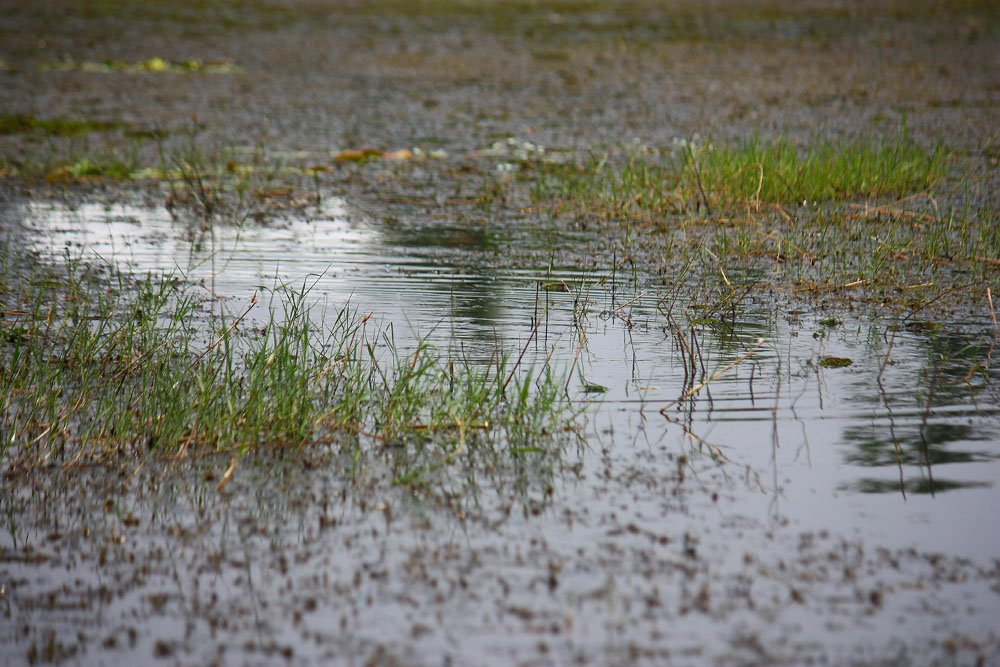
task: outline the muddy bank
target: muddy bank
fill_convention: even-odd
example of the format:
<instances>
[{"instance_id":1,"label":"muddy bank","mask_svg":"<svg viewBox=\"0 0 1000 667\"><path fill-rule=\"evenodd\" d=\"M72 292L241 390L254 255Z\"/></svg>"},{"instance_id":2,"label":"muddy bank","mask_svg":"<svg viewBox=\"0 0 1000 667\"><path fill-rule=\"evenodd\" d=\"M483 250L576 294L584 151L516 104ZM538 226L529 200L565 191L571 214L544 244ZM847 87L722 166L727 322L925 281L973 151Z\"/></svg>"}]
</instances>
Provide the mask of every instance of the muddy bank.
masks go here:
<instances>
[{"instance_id":1,"label":"muddy bank","mask_svg":"<svg viewBox=\"0 0 1000 667\"><path fill-rule=\"evenodd\" d=\"M187 465L167 472L151 470L113 484L101 471L27 480L17 500L5 499L5 511L48 520L20 530L20 548L8 543L2 555L8 575L5 644L24 650L13 662L60 660L97 664L109 661L256 664L290 661L300 664L610 664L797 664L813 660L850 664L989 664L997 649L993 626L1000 572L956 557L878 547L831 534L747 517L729 492L714 501L703 487L721 488L717 472L683 481L670 454L607 458L603 474L562 479L551 503L484 486L469 519L459 505L448 508L401 494L374 473L363 489L344 485L335 459L308 471L300 461L246 461L223 494L215 490L218 469Z\"/></svg>"}]
</instances>

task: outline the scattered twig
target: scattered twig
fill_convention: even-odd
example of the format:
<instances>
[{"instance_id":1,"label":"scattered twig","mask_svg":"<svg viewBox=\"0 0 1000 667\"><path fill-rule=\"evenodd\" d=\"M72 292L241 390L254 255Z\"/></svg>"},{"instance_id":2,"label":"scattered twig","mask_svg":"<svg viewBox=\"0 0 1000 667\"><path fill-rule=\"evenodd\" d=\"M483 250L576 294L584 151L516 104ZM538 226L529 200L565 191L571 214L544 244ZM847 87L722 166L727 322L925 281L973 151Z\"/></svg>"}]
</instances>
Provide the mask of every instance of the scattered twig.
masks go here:
<instances>
[{"instance_id":1,"label":"scattered twig","mask_svg":"<svg viewBox=\"0 0 1000 667\"><path fill-rule=\"evenodd\" d=\"M997 339L1000 338L1000 327L998 323L991 294L990 287L987 287L986 293L987 295L987 300L994 326L994 336L987 354L987 366L989 367L991 364L992 353Z\"/></svg>"},{"instance_id":2,"label":"scattered twig","mask_svg":"<svg viewBox=\"0 0 1000 667\"><path fill-rule=\"evenodd\" d=\"M757 234L766 238L788 246L800 253L802 256L812 260L816 260L816 255L796 245L789 242L778 234L777 230L773 230L765 234L765 233L759 230L752 230Z\"/></svg>"},{"instance_id":3,"label":"scattered twig","mask_svg":"<svg viewBox=\"0 0 1000 667\"><path fill-rule=\"evenodd\" d=\"M702 246L704 251L711 257L715 260L718 266L721 275L727 287L733 288L732 287L731 283L726 275L723 267L721 262L717 256L706 246Z\"/></svg>"},{"instance_id":4,"label":"scattered twig","mask_svg":"<svg viewBox=\"0 0 1000 667\"><path fill-rule=\"evenodd\" d=\"M658 411L662 415L669 418L666 411L681 401L693 396L709 385L713 381L739 364L753 356L765 343L764 339L759 338L754 346L748 352L736 359L715 371L707 378L685 391L680 398L670 402Z\"/></svg>"},{"instance_id":5,"label":"scattered twig","mask_svg":"<svg viewBox=\"0 0 1000 667\"><path fill-rule=\"evenodd\" d=\"M644 291L639 294L627 302L620 305L610 312L611 315L615 315L623 309L636 302L642 298L646 293Z\"/></svg>"},{"instance_id":6,"label":"scattered twig","mask_svg":"<svg viewBox=\"0 0 1000 667\"><path fill-rule=\"evenodd\" d=\"M503 394L511 381L517 369L521 363L526 352L531 342L535 337L540 325L540 320L536 320L534 327L517 360L501 388L500 393Z\"/></svg>"},{"instance_id":7,"label":"scattered twig","mask_svg":"<svg viewBox=\"0 0 1000 667\"><path fill-rule=\"evenodd\" d=\"M702 201L705 207L707 215L711 217L712 213L707 196L703 187L699 166L695 158L693 150L689 146L686 146L689 159L689 163L695 175L696 181Z\"/></svg>"},{"instance_id":8,"label":"scattered twig","mask_svg":"<svg viewBox=\"0 0 1000 667\"><path fill-rule=\"evenodd\" d=\"M195 358L194 362L196 363L212 350L218 346L236 327L246 316L257 303L257 291L255 290L245 311L233 322L231 326L203 351Z\"/></svg>"},{"instance_id":9,"label":"scattered twig","mask_svg":"<svg viewBox=\"0 0 1000 667\"><path fill-rule=\"evenodd\" d=\"M238 455L232 457L230 465L225 472L216 487L216 491L221 491L228 483L231 479L233 475L240 457Z\"/></svg>"}]
</instances>

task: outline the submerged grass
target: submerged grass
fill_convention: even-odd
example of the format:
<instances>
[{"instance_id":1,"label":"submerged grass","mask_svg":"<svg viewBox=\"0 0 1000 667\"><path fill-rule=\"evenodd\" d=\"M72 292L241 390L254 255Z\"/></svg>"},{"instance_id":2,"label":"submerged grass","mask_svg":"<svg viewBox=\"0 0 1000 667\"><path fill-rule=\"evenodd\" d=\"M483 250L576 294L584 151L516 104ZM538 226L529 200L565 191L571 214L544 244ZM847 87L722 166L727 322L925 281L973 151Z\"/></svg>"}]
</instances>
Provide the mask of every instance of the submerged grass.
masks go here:
<instances>
[{"instance_id":1,"label":"submerged grass","mask_svg":"<svg viewBox=\"0 0 1000 667\"><path fill-rule=\"evenodd\" d=\"M447 358L425 341L405 352L395 345L390 330L346 307L326 326L313 321L306 288L273 292L266 306L257 294L240 317L228 319L207 313L201 300L169 277L148 277L131 285L123 278L110 290L107 276L97 276L72 261L67 275L41 272L22 277L9 269L9 257L2 275L4 303L0 381L0 440L5 472L51 463L69 467L79 463L133 466L148 456L182 457L189 454L227 451L239 454L261 448L326 444L387 450L401 446L416 452L408 469L399 471L399 480L411 483L428 467L440 467L471 450L486 449L494 456L517 457L524 447L549 452L566 433L573 433L578 413L562 391L563 383L547 366L536 376L498 352L494 363L482 367L462 358ZM271 314L263 325L250 328L245 317L252 308L269 307Z\"/></svg>"},{"instance_id":2,"label":"submerged grass","mask_svg":"<svg viewBox=\"0 0 1000 667\"><path fill-rule=\"evenodd\" d=\"M0 133L29 133L39 140L0 155L0 177L10 177L27 184L39 182L62 184L139 182L166 190L166 206L173 211L198 217L203 228L215 223L240 225L250 218L262 220L288 210L319 203L319 190L324 174L333 168L324 164L289 164L259 145L252 148L210 145L199 137L203 126L196 121L177 131L126 127L123 123L97 124L69 119L40 120L32 116L10 115L0 117ZM124 131L101 141L93 140L89 133L99 129L108 131L125 126Z\"/></svg>"}]
</instances>

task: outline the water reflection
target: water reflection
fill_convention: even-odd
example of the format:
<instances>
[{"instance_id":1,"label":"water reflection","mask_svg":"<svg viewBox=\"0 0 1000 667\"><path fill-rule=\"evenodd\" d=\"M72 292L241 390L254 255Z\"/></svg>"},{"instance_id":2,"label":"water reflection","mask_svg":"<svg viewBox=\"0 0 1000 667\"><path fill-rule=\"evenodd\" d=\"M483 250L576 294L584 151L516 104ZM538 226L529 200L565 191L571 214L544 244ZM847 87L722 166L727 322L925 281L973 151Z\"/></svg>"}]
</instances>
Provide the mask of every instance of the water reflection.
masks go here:
<instances>
[{"instance_id":1,"label":"water reflection","mask_svg":"<svg viewBox=\"0 0 1000 667\"><path fill-rule=\"evenodd\" d=\"M905 480L902 484L896 480L883 480L872 478L861 478L849 485L843 486L841 490L849 490L869 494L895 493L914 494L926 494L930 495L956 489L967 489L979 487L989 487L990 483L985 482L961 481L946 479L925 477L925 478Z\"/></svg>"},{"instance_id":2,"label":"water reflection","mask_svg":"<svg viewBox=\"0 0 1000 667\"><path fill-rule=\"evenodd\" d=\"M417 337L428 335L442 345L464 341L488 355L505 331L511 303L518 307L535 297L532 272L499 271L497 261L488 261L496 251L494 240L486 229L470 229L427 221L416 227L348 218L342 199L326 198L323 209L311 215L240 227L222 225L198 231L174 219L166 208L125 203L67 205L57 202L31 202L6 215L18 218L28 230L27 243L32 250L59 258L68 253L88 261L107 261L132 271L176 274L200 285L239 312L256 289L310 286L313 300L339 306L349 301L362 311L378 311L383 322Z\"/></svg>"},{"instance_id":3,"label":"water reflection","mask_svg":"<svg viewBox=\"0 0 1000 667\"><path fill-rule=\"evenodd\" d=\"M387 662L370 648L390 636L420 663L448 654L457 633L477 644L458 663L493 654L498 665L512 662L496 642L564 635L587 655L601 655L600 627L629 642L659 635L675 656L685 640L697 649L740 624L775 647L791 633L822 644L834 623L855 642L859 629L890 637L905 615L910 633L934 626L961 604L963 626L995 617L994 573L977 565L995 560L1000 402L986 357L991 340L977 323L886 329L858 318L834 329L818 323L822 316L776 304L771 293L728 301L716 283L692 290L720 303L699 309L679 296L680 289L634 273L623 280L575 267L511 268L498 230L445 220L397 222L352 219L342 201L310 217L262 227L192 230L158 207L29 205L17 211L31 248L59 259L65 252L135 270L179 272L235 309L260 287L309 282L316 302L352 303L392 326L400 350L421 336L466 357L489 360L499 342L531 362L550 357L577 372L566 389L589 418L582 445L576 433L546 433L534 441L514 428L501 445L469 424L463 448L447 448L430 432L386 442L361 432L307 450L265 449L232 462L229 456L146 462L123 477L93 465L62 476L37 469L0 488L0 513L10 519L0 537L0 575L8 573L9 624L0 623L0 638L25 655L52 636L78 638L89 659L145 665L152 656L208 664L242 646L244 661ZM848 369L822 369L815 361L830 354L855 360ZM677 400L666 421L658 410Z\"/></svg>"},{"instance_id":4,"label":"water reflection","mask_svg":"<svg viewBox=\"0 0 1000 667\"><path fill-rule=\"evenodd\" d=\"M989 435L967 424L929 424L921 436L919 423L908 427L896 426L895 436L885 431L887 425L878 423L879 428L847 427L843 432L843 439L857 448L844 456L849 464L869 467L880 467L900 464L921 466L929 459L932 465L951 463L965 463L988 460L982 453L954 449L953 445L974 440L990 441ZM899 443L900 447L897 454L895 443Z\"/></svg>"},{"instance_id":5,"label":"water reflection","mask_svg":"<svg viewBox=\"0 0 1000 667\"><path fill-rule=\"evenodd\" d=\"M505 294L498 283L498 268L488 259L497 252L497 244L492 234L482 225L472 227L435 220L422 220L412 224L402 224L391 217L380 225L383 247L387 249L405 248L429 259L423 270L433 271L436 279L426 280L425 288L451 303L450 317L469 324L483 342L489 343L492 337L488 334L497 321L503 319ZM422 276L411 274L411 278L419 280Z\"/></svg>"},{"instance_id":6,"label":"water reflection","mask_svg":"<svg viewBox=\"0 0 1000 667\"><path fill-rule=\"evenodd\" d=\"M886 337L888 341L876 380L877 392L859 391L854 400L867 403L879 411L880 418L865 426L848 426L842 433L844 441L855 446L843 456L848 464L865 468L882 468L895 471L892 480L863 477L840 487L864 493L935 494L952 490L992 486L993 482L977 479L968 464L992 462L999 458L996 424L987 418L996 414L994 403L987 397L986 405L978 405L980 392L989 388L988 367L992 341L973 327L965 328L959 323L948 324L922 322L902 327L890 327ZM960 469L972 474L966 479L957 476Z\"/></svg>"}]
</instances>

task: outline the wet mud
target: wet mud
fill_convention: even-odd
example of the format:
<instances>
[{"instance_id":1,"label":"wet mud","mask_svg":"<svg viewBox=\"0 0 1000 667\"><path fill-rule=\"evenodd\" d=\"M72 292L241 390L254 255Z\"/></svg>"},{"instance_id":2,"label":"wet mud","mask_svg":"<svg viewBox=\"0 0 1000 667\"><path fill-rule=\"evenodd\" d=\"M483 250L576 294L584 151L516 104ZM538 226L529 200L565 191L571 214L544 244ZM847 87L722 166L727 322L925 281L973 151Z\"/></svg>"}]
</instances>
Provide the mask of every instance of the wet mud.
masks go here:
<instances>
[{"instance_id":1,"label":"wet mud","mask_svg":"<svg viewBox=\"0 0 1000 667\"><path fill-rule=\"evenodd\" d=\"M213 238L233 253L197 246L197 227L167 209L171 192L161 184L3 182L0 225L14 261L58 262L65 246L98 253L140 273L178 268L236 313L253 289L321 274L316 297L336 304L350 298L407 332L485 352L499 340L575 369L574 398L590 407L579 438L557 439L552 450L488 465L462 464L419 487L396 484L397 450L362 438L301 450L264 450L233 463L229 455L123 458L116 464L64 467L59 459L3 477L0 501L0 661L5 664L686 665L1000 665L1000 541L996 529L1000 443L994 323L980 302L910 322L875 322L846 302L771 291L752 294L730 315L707 312L687 339L667 324L664 303L698 311L698 291L680 297L665 273L621 264L598 230L541 215L518 187L494 188L510 152L544 146L549 154L710 135L721 140L786 133L796 139L892 132L902 124L921 143L945 142L967 160L995 163L1000 103L1000 16L990 3L575 3L428 2L60 3L0 3L0 79L5 113L112 123L71 138L21 131L0 135L5 166L63 151L130 151L144 165L191 140L300 164L334 164L301 187L323 200L289 207L261 225ZM424 151L420 159L356 164L334 156L367 147ZM680 402L688 374L729 365L734 369ZM191 258L228 257L227 272Z\"/></svg>"}]
</instances>

